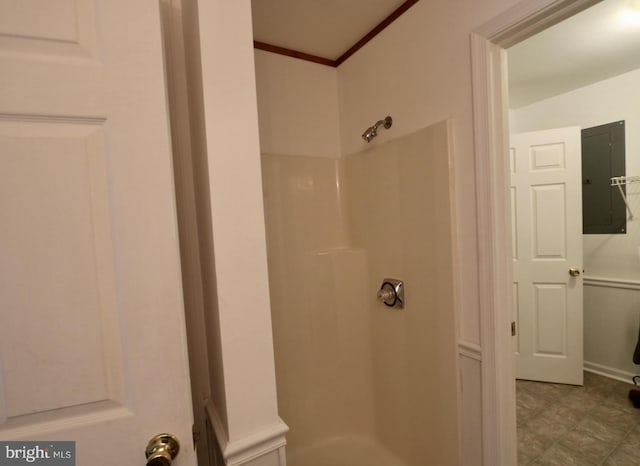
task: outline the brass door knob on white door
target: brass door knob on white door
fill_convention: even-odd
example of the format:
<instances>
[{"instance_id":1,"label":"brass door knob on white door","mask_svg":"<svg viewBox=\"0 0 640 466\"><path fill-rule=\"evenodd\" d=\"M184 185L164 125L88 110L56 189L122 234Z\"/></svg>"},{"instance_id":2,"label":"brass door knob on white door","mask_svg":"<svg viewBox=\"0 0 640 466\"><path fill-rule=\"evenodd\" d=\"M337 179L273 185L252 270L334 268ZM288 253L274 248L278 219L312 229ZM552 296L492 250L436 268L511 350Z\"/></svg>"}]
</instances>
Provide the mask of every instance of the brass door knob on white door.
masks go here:
<instances>
[{"instance_id":1,"label":"brass door knob on white door","mask_svg":"<svg viewBox=\"0 0 640 466\"><path fill-rule=\"evenodd\" d=\"M178 439L175 435L168 433L164 433L155 436L150 440L146 448L145 453L147 459L146 466L170 466L174 458L178 455L180 447Z\"/></svg>"},{"instance_id":2,"label":"brass door knob on white door","mask_svg":"<svg viewBox=\"0 0 640 466\"><path fill-rule=\"evenodd\" d=\"M569 273L572 277L576 277L580 275L580 270L576 268L571 268L569 269Z\"/></svg>"}]
</instances>

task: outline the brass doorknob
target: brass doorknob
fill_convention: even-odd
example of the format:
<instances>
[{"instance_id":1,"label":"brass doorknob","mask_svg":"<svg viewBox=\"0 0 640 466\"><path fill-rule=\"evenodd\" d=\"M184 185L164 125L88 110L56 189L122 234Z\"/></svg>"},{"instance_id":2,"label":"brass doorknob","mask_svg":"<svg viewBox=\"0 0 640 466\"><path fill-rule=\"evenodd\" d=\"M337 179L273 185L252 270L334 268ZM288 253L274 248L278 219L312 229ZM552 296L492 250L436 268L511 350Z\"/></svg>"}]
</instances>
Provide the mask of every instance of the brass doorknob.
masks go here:
<instances>
[{"instance_id":1,"label":"brass doorknob","mask_svg":"<svg viewBox=\"0 0 640 466\"><path fill-rule=\"evenodd\" d=\"M147 460L146 466L170 466L173 460L178 454L180 448L178 439L175 435L168 433L164 433L155 436L150 440L146 448L145 453Z\"/></svg>"},{"instance_id":2,"label":"brass doorknob","mask_svg":"<svg viewBox=\"0 0 640 466\"><path fill-rule=\"evenodd\" d=\"M576 277L580 275L580 270L576 268L571 268L569 269L569 273L572 277Z\"/></svg>"}]
</instances>

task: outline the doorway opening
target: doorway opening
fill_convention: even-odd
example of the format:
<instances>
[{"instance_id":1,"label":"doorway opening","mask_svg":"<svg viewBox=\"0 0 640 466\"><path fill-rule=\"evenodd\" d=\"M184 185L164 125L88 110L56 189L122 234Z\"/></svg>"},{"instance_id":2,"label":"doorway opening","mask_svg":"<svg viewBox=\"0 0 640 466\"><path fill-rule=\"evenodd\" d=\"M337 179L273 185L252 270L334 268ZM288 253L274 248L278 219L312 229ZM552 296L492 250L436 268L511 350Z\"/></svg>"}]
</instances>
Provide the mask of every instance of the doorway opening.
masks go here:
<instances>
[{"instance_id":1,"label":"doorway opening","mask_svg":"<svg viewBox=\"0 0 640 466\"><path fill-rule=\"evenodd\" d=\"M476 139L476 176L478 196L478 218L479 246L482 252L480 260L480 273L483 355L483 427L485 435L485 464L515 464L516 451L514 375L512 368L511 335L510 329L513 298L512 281L511 217L510 213L508 141L507 78L506 49L563 20L597 3L593 1L540 1L521 3L485 25L472 35L472 53L474 96L474 120ZM631 266L631 257L627 266Z\"/></svg>"},{"instance_id":2,"label":"doorway opening","mask_svg":"<svg viewBox=\"0 0 640 466\"><path fill-rule=\"evenodd\" d=\"M527 464L536 458L564 457L586 464L625 455L625 442L637 414L627 395L636 368L631 359L637 342L639 294L620 280L636 282L640 264L618 267L618 261L637 262L637 238L640 232L630 216L628 232L625 186L612 186L611 177L620 177L625 182L625 120L636 113L627 103L634 93L625 83L640 77L640 61L635 53L626 53L625 37L619 38L611 49L597 37L609 29L632 37L636 31L625 29L625 15L633 5L624 0L606 0L513 46L508 49L510 171L513 266L513 319L517 324L517 334L513 337L516 373L518 453L519 464ZM614 416L622 421L616 427L606 422ZM607 435L595 435L594 425ZM634 164L631 157L631 172L638 171ZM558 384L575 384L581 388L563 386ZM631 190L630 203L637 197ZM588 57L580 56L588 49Z\"/></svg>"}]
</instances>

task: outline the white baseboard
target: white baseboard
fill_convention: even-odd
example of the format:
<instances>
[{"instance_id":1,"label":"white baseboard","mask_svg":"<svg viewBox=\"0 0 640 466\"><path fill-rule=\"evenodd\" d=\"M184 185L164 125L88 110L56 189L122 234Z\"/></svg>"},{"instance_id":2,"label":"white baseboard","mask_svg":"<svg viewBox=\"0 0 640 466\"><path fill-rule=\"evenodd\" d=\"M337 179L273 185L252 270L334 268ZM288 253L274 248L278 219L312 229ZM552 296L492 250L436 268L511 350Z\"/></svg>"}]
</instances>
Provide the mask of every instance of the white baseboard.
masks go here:
<instances>
[{"instance_id":1,"label":"white baseboard","mask_svg":"<svg viewBox=\"0 0 640 466\"><path fill-rule=\"evenodd\" d=\"M482 350L481 346L475 343L470 342L463 340L458 340L458 354L465 357L478 361L482 362Z\"/></svg>"},{"instance_id":2,"label":"white baseboard","mask_svg":"<svg viewBox=\"0 0 640 466\"><path fill-rule=\"evenodd\" d=\"M240 466L249 463L254 460L273 453L280 450L280 465L284 460L284 448L286 444L285 434L290 429L279 417L274 424L267 426L263 429L250 435L230 442L221 422L216 409L210 399L206 404L205 409L210 422L212 426L226 466Z\"/></svg>"},{"instance_id":3,"label":"white baseboard","mask_svg":"<svg viewBox=\"0 0 640 466\"><path fill-rule=\"evenodd\" d=\"M597 374L606 377L633 385L632 378L635 374L630 373L606 366L587 361L584 361L583 366L585 371Z\"/></svg>"}]
</instances>

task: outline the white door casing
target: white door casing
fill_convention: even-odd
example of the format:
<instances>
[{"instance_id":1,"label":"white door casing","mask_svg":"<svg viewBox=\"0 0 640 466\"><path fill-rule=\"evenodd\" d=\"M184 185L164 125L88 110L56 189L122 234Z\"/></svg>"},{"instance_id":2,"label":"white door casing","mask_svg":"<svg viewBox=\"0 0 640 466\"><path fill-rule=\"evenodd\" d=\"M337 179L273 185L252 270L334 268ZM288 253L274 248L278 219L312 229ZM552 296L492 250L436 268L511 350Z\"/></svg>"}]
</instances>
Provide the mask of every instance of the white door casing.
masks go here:
<instances>
[{"instance_id":1,"label":"white door casing","mask_svg":"<svg viewBox=\"0 0 640 466\"><path fill-rule=\"evenodd\" d=\"M0 353L4 399L0 403L0 440L76 440L77 464L144 464L144 447L153 435L168 431L177 435L183 444L175 465L195 464L191 443L192 421L177 234L158 3L154 1L130 2L119 0L0 0L0 294L3 312L0 321Z\"/></svg>"},{"instance_id":2,"label":"white door casing","mask_svg":"<svg viewBox=\"0 0 640 466\"><path fill-rule=\"evenodd\" d=\"M582 258L581 148L580 128L571 127L517 134L510 137L513 277L513 319L516 323L517 332L513 339L516 362L516 378L581 385L583 377ZM570 276L569 269L577 269L580 275Z\"/></svg>"},{"instance_id":3,"label":"white door casing","mask_svg":"<svg viewBox=\"0 0 640 466\"><path fill-rule=\"evenodd\" d=\"M482 401L482 449L467 446L469 456L481 454L483 465L510 466L517 463L514 368L513 342L509 332L513 302L511 296L513 285L509 219L508 114L506 48L594 4L596 0L528 0L519 2L481 25L471 33L471 67L472 71L474 143L477 201L477 231L480 254L478 262L480 287L479 297L481 345ZM474 400L469 389L463 396L463 405Z\"/></svg>"}]
</instances>

